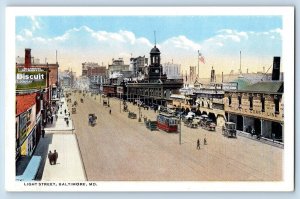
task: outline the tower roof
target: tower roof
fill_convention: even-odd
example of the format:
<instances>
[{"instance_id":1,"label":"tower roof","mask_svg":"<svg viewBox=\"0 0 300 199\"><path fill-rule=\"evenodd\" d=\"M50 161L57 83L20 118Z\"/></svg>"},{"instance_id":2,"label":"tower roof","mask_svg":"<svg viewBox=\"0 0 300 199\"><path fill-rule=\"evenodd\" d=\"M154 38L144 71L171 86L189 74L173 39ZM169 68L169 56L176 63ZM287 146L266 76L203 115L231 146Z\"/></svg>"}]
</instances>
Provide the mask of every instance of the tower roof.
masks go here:
<instances>
[{"instance_id":1,"label":"tower roof","mask_svg":"<svg viewBox=\"0 0 300 199\"><path fill-rule=\"evenodd\" d=\"M154 48L151 49L150 54L160 54L160 51L156 46L155 44Z\"/></svg>"}]
</instances>

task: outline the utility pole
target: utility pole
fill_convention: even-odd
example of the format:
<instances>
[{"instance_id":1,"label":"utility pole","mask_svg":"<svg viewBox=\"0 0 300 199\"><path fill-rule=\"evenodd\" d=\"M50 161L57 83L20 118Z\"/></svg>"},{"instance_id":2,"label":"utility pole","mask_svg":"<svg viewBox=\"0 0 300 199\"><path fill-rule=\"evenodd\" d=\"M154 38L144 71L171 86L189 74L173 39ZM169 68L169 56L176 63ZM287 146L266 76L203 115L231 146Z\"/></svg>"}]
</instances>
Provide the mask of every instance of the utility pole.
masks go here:
<instances>
[{"instance_id":1,"label":"utility pole","mask_svg":"<svg viewBox=\"0 0 300 199\"><path fill-rule=\"evenodd\" d=\"M177 128L178 128L179 134L179 143L181 146L181 115L179 115L179 124Z\"/></svg>"}]
</instances>

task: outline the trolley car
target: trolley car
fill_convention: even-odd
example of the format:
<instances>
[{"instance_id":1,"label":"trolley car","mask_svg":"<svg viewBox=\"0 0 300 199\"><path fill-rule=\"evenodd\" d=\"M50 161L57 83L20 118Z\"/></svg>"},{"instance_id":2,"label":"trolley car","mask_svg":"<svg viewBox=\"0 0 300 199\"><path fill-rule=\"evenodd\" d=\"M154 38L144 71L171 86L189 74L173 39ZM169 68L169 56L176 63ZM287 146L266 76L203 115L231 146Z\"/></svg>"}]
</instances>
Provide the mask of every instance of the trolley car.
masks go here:
<instances>
[{"instance_id":1,"label":"trolley car","mask_svg":"<svg viewBox=\"0 0 300 199\"><path fill-rule=\"evenodd\" d=\"M158 128L167 132L177 132L178 130L178 119L172 115L165 113L160 113L157 117L157 126Z\"/></svg>"}]
</instances>

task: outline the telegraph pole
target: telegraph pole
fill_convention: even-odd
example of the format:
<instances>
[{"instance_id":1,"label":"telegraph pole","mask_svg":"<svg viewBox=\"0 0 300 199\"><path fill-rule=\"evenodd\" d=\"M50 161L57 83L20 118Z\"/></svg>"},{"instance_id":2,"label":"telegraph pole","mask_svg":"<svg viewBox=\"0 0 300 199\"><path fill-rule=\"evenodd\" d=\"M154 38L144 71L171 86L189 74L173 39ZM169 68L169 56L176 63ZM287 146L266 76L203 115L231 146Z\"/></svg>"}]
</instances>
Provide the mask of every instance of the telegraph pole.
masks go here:
<instances>
[{"instance_id":1,"label":"telegraph pole","mask_svg":"<svg viewBox=\"0 0 300 199\"><path fill-rule=\"evenodd\" d=\"M181 115L179 115L179 123L178 127L179 135L179 143L181 146Z\"/></svg>"}]
</instances>

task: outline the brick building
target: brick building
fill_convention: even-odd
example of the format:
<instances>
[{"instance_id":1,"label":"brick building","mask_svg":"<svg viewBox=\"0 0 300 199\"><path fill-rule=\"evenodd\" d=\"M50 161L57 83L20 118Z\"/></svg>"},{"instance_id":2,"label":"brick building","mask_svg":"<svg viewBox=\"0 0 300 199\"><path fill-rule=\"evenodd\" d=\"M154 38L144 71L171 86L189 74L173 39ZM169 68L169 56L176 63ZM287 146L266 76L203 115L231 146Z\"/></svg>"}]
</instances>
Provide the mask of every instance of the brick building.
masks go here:
<instances>
[{"instance_id":1,"label":"brick building","mask_svg":"<svg viewBox=\"0 0 300 199\"><path fill-rule=\"evenodd\" d=\"M58 82L58 64L37 64L31 63L32 58L31 55L31 49L25 49L25 58L24 63L16 63L16 130L15 134L16 138L16 162L22 162L22 159L31 157L38 143L41 136L42 126L43 120L47 117L47 113L51 110L51 103L59 99L57 86Z\"/></svg>"}]
</instances>

